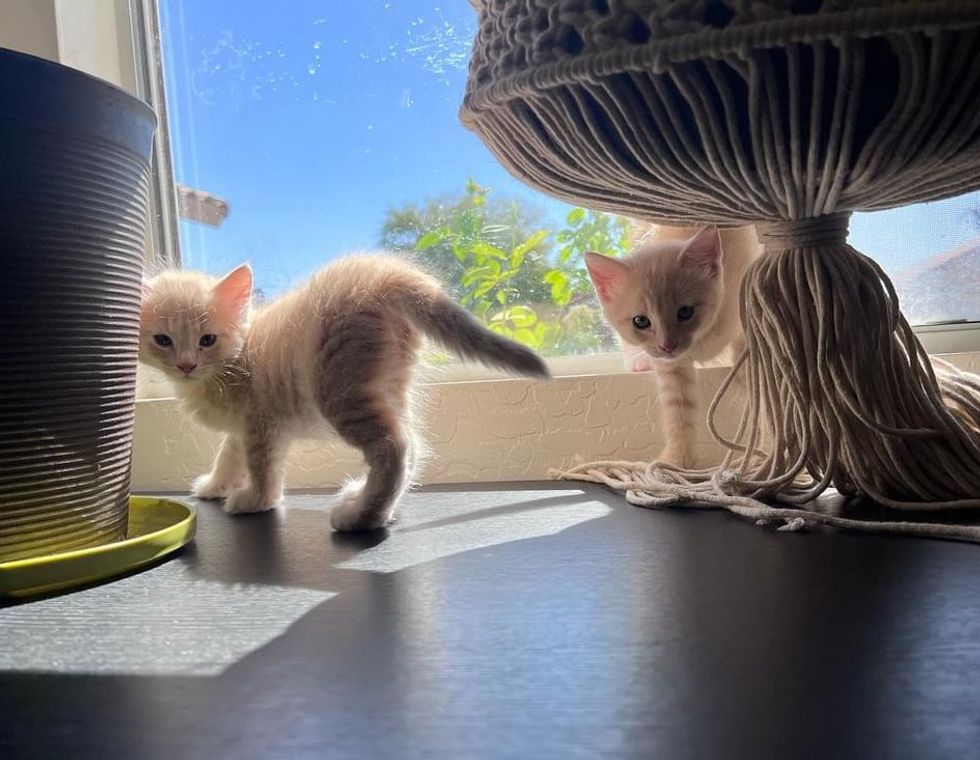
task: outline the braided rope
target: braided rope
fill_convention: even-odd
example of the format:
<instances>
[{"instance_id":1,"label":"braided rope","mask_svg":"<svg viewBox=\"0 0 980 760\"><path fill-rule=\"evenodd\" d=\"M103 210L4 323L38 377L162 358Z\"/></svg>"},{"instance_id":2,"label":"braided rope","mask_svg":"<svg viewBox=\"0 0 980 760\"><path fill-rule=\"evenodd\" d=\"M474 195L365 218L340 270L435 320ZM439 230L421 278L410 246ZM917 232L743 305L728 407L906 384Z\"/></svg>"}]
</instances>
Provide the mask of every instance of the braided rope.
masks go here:
<instances>
[{"instance_id":1,"label":"braided rope","mask_svg":"<svg viewBox=\"0 0 980 760\"><path fill-rule=\"evenodd\" d=\"M980 525L905 521L861 520L819 511L815 508L805 510L772 506L753 498L714 491L699 491L686 480L677 482L666 464L620 461L598 461L555 472L554 476L565 480L599 483L624 492L627 503L644 508L662 508L724 509L736 515L755 521L757 525L793 532L819 526L865 532L906 535L980 543ZM651 494L651 485L657 490Z\"/></svg>"}]
</instances>

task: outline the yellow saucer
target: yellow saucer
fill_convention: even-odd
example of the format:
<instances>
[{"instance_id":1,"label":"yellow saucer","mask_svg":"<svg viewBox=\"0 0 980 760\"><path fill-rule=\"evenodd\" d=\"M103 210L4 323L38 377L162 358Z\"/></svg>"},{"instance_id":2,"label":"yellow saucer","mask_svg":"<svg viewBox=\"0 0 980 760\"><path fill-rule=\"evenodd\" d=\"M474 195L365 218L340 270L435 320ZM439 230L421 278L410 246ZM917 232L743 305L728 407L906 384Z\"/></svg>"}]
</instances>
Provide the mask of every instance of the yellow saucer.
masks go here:
<instances>
[{"instance_id":1,"label":"yellow saucer","mask_svg":"<svg viewBox=\"0 0 980 760\"><path fill-rule=\"evenodd\" d=\"M196 527L196 515L192 508L180 502L152 497L130 496L129 521L126 539L105 545L26 559L0 563L0 596L20 597L61 590L94 582L132 571L177 550L193 539Z\"/></svg>"}]
</instances>

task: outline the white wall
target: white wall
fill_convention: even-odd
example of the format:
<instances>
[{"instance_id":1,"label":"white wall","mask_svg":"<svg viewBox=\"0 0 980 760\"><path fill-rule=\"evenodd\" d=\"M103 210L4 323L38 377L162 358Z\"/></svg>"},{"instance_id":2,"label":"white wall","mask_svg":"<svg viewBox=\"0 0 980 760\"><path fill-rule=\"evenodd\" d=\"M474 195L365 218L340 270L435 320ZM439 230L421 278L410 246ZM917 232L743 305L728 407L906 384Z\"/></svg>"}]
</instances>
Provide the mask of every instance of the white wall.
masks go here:
<instances>
[{"instance_id":1,"label":"white wall","mask_svg":"<svg viewBox=\"0 0 980 760\"><path fill-rule=\"evenodd\" d=\"M55 0L0 0L0 47L6 48L57 61L59 56Z\"/></svg>"},{"instance_id":2,"label":"white wall","mask_svg":"<svg viewBox=\"0 0 980 760\"><path fill-rule=\"evenodd\" d=\"M128 0L55 0L60 62L115 84L132 93L137 89Z\"/></svg>"},{"instance_id":3,"label":"white wall","mask_svg":"<svg viewBox=\"0 0 980 760\"><path fill-rule=\"evenodd\" d=\"M131 92L136 92L135 68L129 18L129 4L127 0L0 0L0 46L60 62L120 86Z\"/></svg>"}]
</instances>

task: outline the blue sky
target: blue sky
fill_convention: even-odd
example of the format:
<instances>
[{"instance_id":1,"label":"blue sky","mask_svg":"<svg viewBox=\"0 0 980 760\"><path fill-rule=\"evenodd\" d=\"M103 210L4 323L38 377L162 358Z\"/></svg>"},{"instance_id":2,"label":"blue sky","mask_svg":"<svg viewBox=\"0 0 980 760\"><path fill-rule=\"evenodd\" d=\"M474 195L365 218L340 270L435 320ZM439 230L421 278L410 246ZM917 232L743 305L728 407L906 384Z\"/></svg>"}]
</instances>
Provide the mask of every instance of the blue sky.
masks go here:
<instances>
[{"instance_id":1,"label":"blue sky","mask_svg":"<svg viewBox=\"0 0 980 760\"><path fill-rule=\"evenodd\" d=\"M531 199L560 219L566 207L526 188L501 169L486 148L457 121L476 18L466 0L292 0L271 4L264 0L161 0L166 83L177 180L227 199L231 214L219 229L181 221L181 240L185 266L220 273L247 259L254 265L259 286L275 293L344 251L374 247L387 208L460 192L468 176L506 196ZM852 243L893 270L938 253L979 234L969 211L979 203L975 195L943 203L857 217L852 222Z\"/></svg>"},{"instance_id":2,"label":"blue sky","mask_svg":"<svg viewBox=\"0 0 980 760\"><path fill-rule=\"evenodd\" d=\"M457 112L465 81L469 47L475 27L472 9L462 0L423 4L427 12L418 12L419 3L371 0L267 3L250 0L191 2L164 0L162 10L169 108L178 181L218 194L230 203L230 216L217 231L187 221L181 224L185 264L218 272L246 258L254 263L260 283L273 291L344 251L375 246L384 213L390 207L462 190L469 175L486 185L530 198L534 195L507 176L477 138L458 124Z\"/></svg>"}]
</instances>

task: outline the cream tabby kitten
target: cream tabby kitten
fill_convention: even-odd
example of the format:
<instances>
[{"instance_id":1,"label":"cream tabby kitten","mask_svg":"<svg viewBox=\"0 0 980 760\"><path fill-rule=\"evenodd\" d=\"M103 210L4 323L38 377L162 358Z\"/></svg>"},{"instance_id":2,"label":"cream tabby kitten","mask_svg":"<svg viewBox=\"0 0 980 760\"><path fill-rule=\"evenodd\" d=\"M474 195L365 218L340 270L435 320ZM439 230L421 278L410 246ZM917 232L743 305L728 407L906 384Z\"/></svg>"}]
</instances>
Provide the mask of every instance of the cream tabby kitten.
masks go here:
<instances>
[{"instance_id":1,"label":"cream tabby kitten","mask_svg":"<svg viewBox=\"0 0 980 760\"><path fill-rule=\"evenodd\" d=\"M695 465L694 438L698 412L694 365L715 360L727 349L740 353L743 339L738 300L740 284L746 269L762 252L753 226L727 230L659 227L652 241L641 244L629 257L615 259L591 252L586 255L586 264L606 319L621 337L627 368L636 371L654 370L658 381L660 407L667 445L657 459L683 468Z\"/></svg>"},{"instance_id":2,"label":"cream tabby kitten","mask_svg":"<svg viewBox=\"0 0 980 760\"><path fill-rule=\"evenodd\" d=\"M195 481L192 493L203 499L222 499L227 513L270 510L282 497L284 459L292 439L320 436L333 430L363 453L369 469L366 478L346 486L331 513L331 524L338 531L379 528L391 520L398 498L412 481L421 445L412 426L410 400L412 372L424 334L457 355L532 377L548 377L544 362L530 350L484 329L469 313L450 299L432 278L399 259L387 256L352 256L325 267L302 286L251 314L252 272L245 264L219 280L197 273L178 271L162 273L145 284L141 315L140 359L169 375L186 411L206 426L225 435L211 472Z\"/></svg>"}]
</instances>

